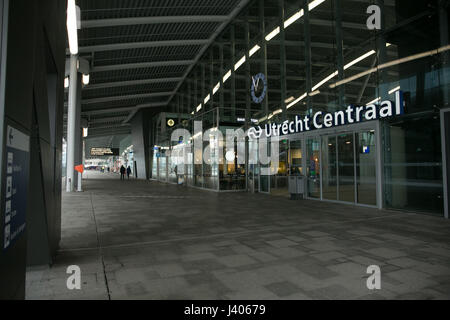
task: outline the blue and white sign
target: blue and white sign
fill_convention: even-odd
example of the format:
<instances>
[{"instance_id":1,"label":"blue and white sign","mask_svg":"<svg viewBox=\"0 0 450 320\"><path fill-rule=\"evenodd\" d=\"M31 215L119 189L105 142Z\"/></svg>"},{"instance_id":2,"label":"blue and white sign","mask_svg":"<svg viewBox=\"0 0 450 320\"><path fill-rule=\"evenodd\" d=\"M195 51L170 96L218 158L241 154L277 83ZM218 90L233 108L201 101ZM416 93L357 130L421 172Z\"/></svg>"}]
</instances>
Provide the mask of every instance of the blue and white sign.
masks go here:
<instances>
[{"instance_id":1,"label":"blue and white sign","mask_svg":"<svg viewBox=\"0 0 450 320\"><path fill-rule=\"evenodd\" d=\"M9 248L20 235L25 231L28 187L29 171L29 155L30 141L29 136L8 125L6 135L6 160L4 184L4 200L2 204L4 211L4 230L3 249Z\"/></svg>"}]
</instances>

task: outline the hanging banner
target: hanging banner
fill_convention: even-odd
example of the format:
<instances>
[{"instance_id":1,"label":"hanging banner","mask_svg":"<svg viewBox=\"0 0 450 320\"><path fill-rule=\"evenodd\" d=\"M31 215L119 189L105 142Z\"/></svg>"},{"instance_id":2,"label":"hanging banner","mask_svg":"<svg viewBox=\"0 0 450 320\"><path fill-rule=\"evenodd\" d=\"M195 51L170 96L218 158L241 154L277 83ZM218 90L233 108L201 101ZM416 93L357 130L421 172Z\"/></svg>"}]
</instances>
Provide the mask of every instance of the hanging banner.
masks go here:
<instances>
[{"instance_id":1,"label":"hanging banner","mask_svg":"<svg viewBox=\"0 0 450 320\"><path fill-rule=\"evenodd\" d=\"M9 248L25 230L26 220L27 200L29 180L29 157L30 140L29 136L16 129L11 126L7 126L6 137L6 164L4 167L4 174L3 187L4 193L2 206L4 211L3 250Z\"/></svg>"}]
</instances>

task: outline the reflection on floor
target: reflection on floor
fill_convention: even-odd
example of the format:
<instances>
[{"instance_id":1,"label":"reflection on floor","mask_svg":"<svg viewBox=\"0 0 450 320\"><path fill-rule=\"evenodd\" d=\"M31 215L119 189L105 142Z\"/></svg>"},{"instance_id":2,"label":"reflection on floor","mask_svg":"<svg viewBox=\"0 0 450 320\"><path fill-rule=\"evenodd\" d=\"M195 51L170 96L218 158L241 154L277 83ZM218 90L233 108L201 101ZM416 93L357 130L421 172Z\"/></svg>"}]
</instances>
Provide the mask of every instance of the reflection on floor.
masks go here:
<instances>
[{"instance_id":1,"label":"reflection on floor","mask_svg":"<svg viewBox=\"0 0 450 320\"><path fill-rule=\"evenodd\" d=\"M387 299L450 298L450 222L437 217L304 200L295 201L262 194L232 193L218 193L147 181L132 180L120 181L116 174L87 173L89 179L84 181L84 193L63 194L63 231L61 248L52 268L33 268L27 272L27 299L334 299ZM68 291L66 270L69 265L78 265L81 269L81 290ZM381 267L381 290L368 290L366 285L367 269L371 264Z\"/></svg>"}]
</instances>

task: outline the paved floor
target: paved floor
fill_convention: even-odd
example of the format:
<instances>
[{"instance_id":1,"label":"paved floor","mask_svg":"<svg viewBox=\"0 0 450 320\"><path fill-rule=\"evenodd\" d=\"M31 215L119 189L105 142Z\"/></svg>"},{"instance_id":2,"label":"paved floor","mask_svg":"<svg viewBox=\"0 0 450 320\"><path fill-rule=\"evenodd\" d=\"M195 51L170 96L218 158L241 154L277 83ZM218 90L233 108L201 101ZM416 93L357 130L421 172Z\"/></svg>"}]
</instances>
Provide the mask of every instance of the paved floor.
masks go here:
<instances>
[{"instance_id":1,"label":"paved floor","mask_svg":"<svg viewBox=\"0 0 450 320\"><path fill-rule=\"evenodd\" d=\"M146 181L120 181L116 174L88 173L83 193L63 194L63 219L61 249L52 268L33 268L27 272L27 299L373 299L450 299L450 222L438 217L399 212L393 212L313 201L296 201L260 194L232 193L217 193ZM68 265L79 265L82 274L81 290L68 290L66 285ZM370 264L381 267L381 290L367 290L367 268Z\"/></svg>"}]
</instances>

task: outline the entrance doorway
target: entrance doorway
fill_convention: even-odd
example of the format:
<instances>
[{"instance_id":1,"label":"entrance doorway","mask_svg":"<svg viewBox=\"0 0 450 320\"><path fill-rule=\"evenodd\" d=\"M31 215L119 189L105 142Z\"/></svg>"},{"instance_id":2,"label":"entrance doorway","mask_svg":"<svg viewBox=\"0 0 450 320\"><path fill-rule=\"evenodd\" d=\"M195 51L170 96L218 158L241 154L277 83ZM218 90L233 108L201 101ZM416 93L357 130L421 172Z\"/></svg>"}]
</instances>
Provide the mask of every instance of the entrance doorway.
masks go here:
<instances>
[{"instance_id":1,"label":"entrance doorway","mask_svg":"<svg viewBox=\"0 0 450 320\"><path fill-rule=\"evenodd\" d=\"M450 183L450 108L441 110L440 114L441 124L441 132L442 164L443 182L444 214L445 218L449 219L449 215Z\"/></svg>"},{"instance_id":2,"label":"entrance doorway","mask_svg":"<svg viewBox=\"0 0 450 320\"><path fill-rule=\"evenodd\" d=\"M275 195L288 195L288 180L290 175L305 175L306 181L306 190L305 197L311 199L349 203L365 206L382 208L381 189L381 155L377 141L379 132L377 122L352 125L288 136L279 142L280 156L278 168L271 168L272 176L259 175L259 192L268 193Z\"/></svg>"},{"instance_id":3,"label":"entrance doorway","mask_svg":"<svg viewBox=\"0 0 450 320\"><path fill-rule=\"evenodd\" d=\"M295 175L303 175L303 159L302 155L303 145L303 138L293 139L281 139L278 144L279 148L279 160L277 164L272 163L268 165L262 165L257 167L265 169L263 170L258 170L259 176L259 192L265 193L269 193L272 195L289 197L288 185L289 177ZM271 175L264 175L263 172L269 172L270 169Z\"/></svg>"}]
</instances>

